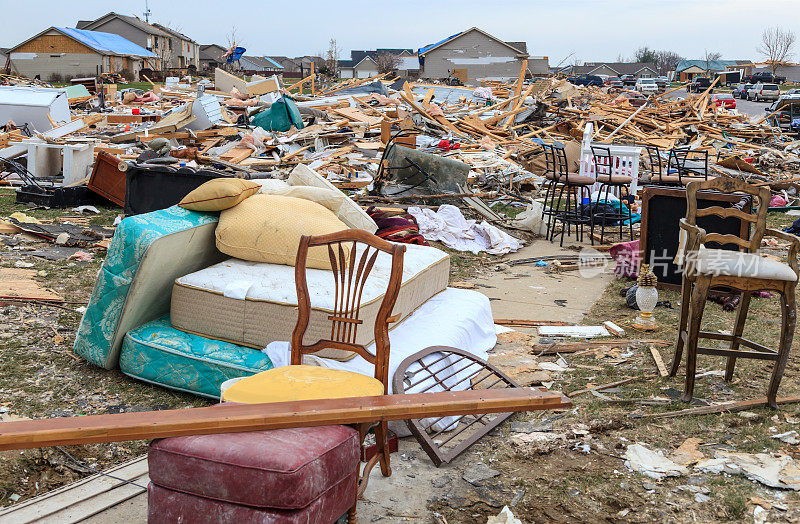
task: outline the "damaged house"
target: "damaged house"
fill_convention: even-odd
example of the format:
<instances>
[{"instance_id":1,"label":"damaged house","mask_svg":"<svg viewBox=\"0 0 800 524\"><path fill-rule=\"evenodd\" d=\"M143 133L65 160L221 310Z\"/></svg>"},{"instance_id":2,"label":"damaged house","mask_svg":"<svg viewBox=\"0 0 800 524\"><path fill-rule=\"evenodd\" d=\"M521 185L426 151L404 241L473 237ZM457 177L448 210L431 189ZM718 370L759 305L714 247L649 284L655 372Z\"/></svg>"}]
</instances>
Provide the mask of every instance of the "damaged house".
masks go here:
<instances>
[{"instance_id":1,"label":"damaged house","mask_svg":"<svg viewBox=\"0 0 800 524\"><path fill-rule=\"evenodd\" d=\"M523 61L528 59L528 70L532 77L549 74L548 57L529 57L526 42L506 42L475 27L460 32L436 43L419 48L420 77L428 79L446 79L452 74L460 79L466 84L477 84L480 79L503 81L518 77Z\"/></svg>"},{"instance_id":2,"label":"damaged house","mask_svg":"<svg viewBox=\"0 0 800 524\"><path fill-rule=\"evenodd\" d=\"M157 63L157 55L116 34L62 27L50 27L8 50L10 67L12 71L29 78L38 77L47 80L58 78L72 78L84 76L95 76L105 73L125 73L135 80L143 67L151 67Z\"/></svg>"}]
</instances>

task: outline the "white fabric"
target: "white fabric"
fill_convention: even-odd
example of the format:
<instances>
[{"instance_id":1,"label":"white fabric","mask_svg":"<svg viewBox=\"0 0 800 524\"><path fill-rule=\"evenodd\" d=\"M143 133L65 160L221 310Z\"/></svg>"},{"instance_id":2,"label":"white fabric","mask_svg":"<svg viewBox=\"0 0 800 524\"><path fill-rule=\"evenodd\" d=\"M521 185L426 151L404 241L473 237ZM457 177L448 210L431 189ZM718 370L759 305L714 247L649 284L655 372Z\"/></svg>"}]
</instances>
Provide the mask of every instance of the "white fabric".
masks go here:
<instances>
[{"instance_id":1,"label":"white fabric","mask_svg":"<svg viewBox=\"0 0 800 524\"><path fill-rule=\"evenodd\" d=\"M439 207L438 212L417 207L409 207L408 211L417 220L421 233L426 240L440 241L449 247L461 251L470 251L474 253L485 251L491 254L503 254L516 251L521 247L520 241L485 221L479 224L472 220L465 219L461 212L456 206L445 204Z\"/></svg>"},{"instance_id":2,"label":"white fabric","mask_svg":"<svg viewBox=\"0 0 800 524\"><path fill-rule=\"evenodd\" d=\"M276 191L286 189L291 187L288 183L283 180L279 179L252 179L251 181L256 183L261 186L258 193L266 194L270 194Z\"/></svg>"},{"instance_id":3,"label":"white fabric","mask_svg":"<svg viewBox=\"0 0 800 524\"><path fill-rule=\"evenodd\" d=\"M489 349L493 348L497 340L491 308L488 298L479 292L453 288L448 288L429 300L389 332L390 346L389 371L389 393L393 392L391 381L400 363L409 356L431 346L449 346L464 350L482 359L487 359ZM321 358L316 359L315 363L331 368L361 373L367 375L374 376L374 366L360 356L344 362ZM263 350L270 358L276 368L290 364L290 347L288 341L278 341L270 344ZM375 348L374 342L366 349L374 354Z\"/></svg>"},{"instance_id":4,"label":"white fabric","mask_svg":"<svg viewBox=\"0 0 800 524\"><path fill-rule=\"evenodd\" d=\"M297 297L294 282L295 267L285 265L248 261L233 258L176 279L177 284L206 290L222 294L226 297L267 301L277 303L297 305ZM332 310L334 306L335 292L333 273L329 270L307 269L306 275L312 308ZM450 255L433 247L408 244L404 258L402 283L404 283ZM382 297L386 291L391 271L391 255L379 251L376 262L366 281L362 294L362 305ZM359 261L364 245L358 244L356 256ZM238 296L234 288L239 290Z\"/></svg>"},{"instance_id":5,"label":"white fabric","mask_svg":"<svg viewBox=\"0 0 800 524\"><path fill-rule=\"evenodd\" d=\"M745 277L792 282L797 280L797 276L790 266L781 262L762 257L757 254L744 253L735 251L718 249L708 249L703 246L697 252L694 268L697 273L705 275Z\"/></svg>"},{"instance_id":6,"label":"white fabric","mask_svg":"<svg viewBox=\"0 0 800 524\"><path fill-rule=\"evenodd\" d=\"M490 349L495 346L497 339L490 303L486 296L476 291L448 288L429 300L389 332L390 350L388 375L389 379L389 393L393 394L393 377L399 365L405 358L431 346L448 346L460 349L486 360ZM305 355L303 363L355 372L374 377L374 366L358 355L345 362ZM272 342L263 350L269 357L275 367L289 365L291 356L289 341ZM477 365L468 366L445 382L451 387L458 382L454 390L469 389L470 381L459 382L477 370ZM444 417L432 426L436 432L452 425L456 417ZM440 361L433 369L440 369L451 364L455 358L450 357ZM429 387L433 379L429 379L409 391L414 392ZM393 430L401 436L406 436L405 426L393 425ZM434 353L423 359L427 363L440 359L440 354ZM412 374L421 368L417 365L409 367L408 372ZM434 386L425 392L441 391L441 386ZM374 355L375 349L374 342L366 349Z\"/></svg>"}]
</instances>

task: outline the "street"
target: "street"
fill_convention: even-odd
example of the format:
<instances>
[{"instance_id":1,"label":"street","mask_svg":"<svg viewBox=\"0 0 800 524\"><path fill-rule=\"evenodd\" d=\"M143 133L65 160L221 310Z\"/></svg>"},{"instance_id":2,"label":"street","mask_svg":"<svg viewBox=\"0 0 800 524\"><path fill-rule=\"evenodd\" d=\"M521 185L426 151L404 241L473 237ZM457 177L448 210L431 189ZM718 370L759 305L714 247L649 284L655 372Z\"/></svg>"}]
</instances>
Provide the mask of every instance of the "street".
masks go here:
<instances>
[{"instance_id":1,"label":"street","mask_svg":"<svg viewBox=\"0 0 800 524\"><path fill-rule=\"evenodd\" d=\"M770 106L773 102L758 102L743 100L736 98L736 110L741 113L749 116L754 121L766 114L765 108ZM684 88L667 95L667 98L673 99L679 97L685 98L689 95Z\"/></svg>"}]
</instances>

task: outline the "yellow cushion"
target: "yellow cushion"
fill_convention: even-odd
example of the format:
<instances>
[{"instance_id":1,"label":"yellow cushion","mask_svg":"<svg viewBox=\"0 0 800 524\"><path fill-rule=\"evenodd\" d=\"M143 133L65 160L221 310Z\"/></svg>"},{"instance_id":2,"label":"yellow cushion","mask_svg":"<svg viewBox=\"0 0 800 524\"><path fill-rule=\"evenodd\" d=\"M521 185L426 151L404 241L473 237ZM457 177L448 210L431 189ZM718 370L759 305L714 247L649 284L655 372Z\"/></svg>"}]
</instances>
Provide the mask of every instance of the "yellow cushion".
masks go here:
<instances>
[{"instance_id":1,"label":"yellow cushion","mask_svg":"<svg viewBox=\"0 0 800 524\"><path fill-rule=\"evenodd\" d=\"M197 211L221 211L232 207L258 192L260 185L249 180L234 178L217 178L207 182L192 191L181 200L178 205L186 209Z\"/></svg>"},{"instance_id":2,"label":"yellow cushion","mask_svg":"<svg viewBox=\"0 0 800 524\"><path fill-rule=\"evenodd\" d=\"M220 251L236 258L252 261L294 266L301 235L323 235L349 229L332 212L321 205L304 199L273 195L257 194L245 200L236 206L222 211L216 230L216 245ZM327 246L318 246L309 249L306 264L308 268L331 269Z\"/></svg>"},{"instance_id":3,"label":"yellow cushion","mask_svg":"<svg viewBox=\"0 0 800 524\"><path fill-rule=\"evenodd\" d=\"M384 385L375 378L352 372L307 365L291 365L268 370L237 381L224 391L222 401L245 403L259 403L326 399L384 395Z\"/></svg>"}]
</instances>

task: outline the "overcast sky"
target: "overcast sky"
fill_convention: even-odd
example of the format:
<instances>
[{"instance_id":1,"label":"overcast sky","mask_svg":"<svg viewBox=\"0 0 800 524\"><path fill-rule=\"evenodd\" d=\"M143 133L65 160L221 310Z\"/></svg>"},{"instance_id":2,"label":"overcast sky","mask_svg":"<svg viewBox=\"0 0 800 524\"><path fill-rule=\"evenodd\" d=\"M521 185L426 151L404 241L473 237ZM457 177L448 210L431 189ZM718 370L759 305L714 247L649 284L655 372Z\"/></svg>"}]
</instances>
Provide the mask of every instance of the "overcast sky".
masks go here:
<instances>
[{"instance_id":1,"label":"overcast sky","mask_svg":"<svg viewBox=\"0 0 800 524\"><path fill-rule=\"evenodd\" d=\"M476 26L505 41L526 41L530 55L546 55L554 66L573 53L565 62L615 60L619 55L629 58L640 45L672 50L687 58L701 58L705 50L719 52L727 59L762 59L756 52L763 27L781 25L800 32L800 0L569 0L565 1L513 0L463 0L456 2L405 0L400 2L307 0L283 2L224 2L204 0L150 0L151 21L173 26L202 44L225 43L231 28L235 27L241 44L247 48L247 54L296 56L324 52L331 38L335 38L347 59L351 49L373 49L377 47L406 47L415 49L471 27ZM52 25L74 27L78 19L94 19L113 9L121 13L144 17L145 1L112 2L96 0L42 1L0 0L0 47L10 47Z\"/></svg>"}]
</instances>

